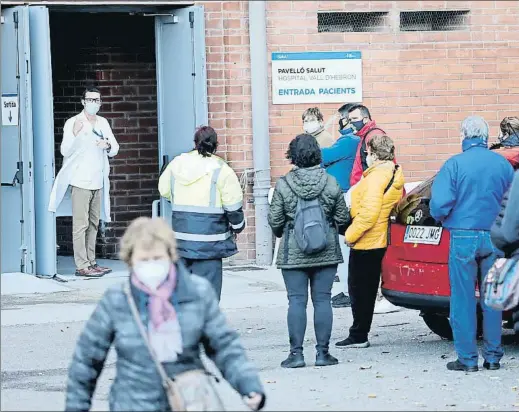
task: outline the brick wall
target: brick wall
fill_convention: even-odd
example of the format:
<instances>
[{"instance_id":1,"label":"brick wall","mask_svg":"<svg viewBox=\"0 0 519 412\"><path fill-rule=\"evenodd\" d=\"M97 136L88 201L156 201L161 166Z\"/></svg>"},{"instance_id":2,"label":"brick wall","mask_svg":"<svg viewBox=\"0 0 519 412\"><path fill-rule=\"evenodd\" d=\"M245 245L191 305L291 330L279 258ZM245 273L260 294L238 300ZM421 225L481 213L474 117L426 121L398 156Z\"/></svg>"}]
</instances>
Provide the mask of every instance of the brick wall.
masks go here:
<instances>
[{"instance_id":1,"label":"brick wall","mask_svg":"<svg viewBox=\"0 0 519 412\"><path fill-rule=\"evenodd\" d=\"M111 170L111 216L113 222L102 227L99 234L97 247L98 256L112 258L117 257L117 244L129 221L139 216L151 214L151 202L158 197L157 185L158 177L158 154L156 84L153 19L126 15L100 14L59 14L52 15L51 26L59 31L52 32L56 155L56 171L60 168L62 157L58 150L62 139L62 128L66 119L83 110L78 100L86 84L93 82L101 90L103 103L100 114L108 118L120 147L119 155L110 160ZM71 218L59 218L57 227L59 254L72 254L71 231ZM63 36L62 33L74 33L74 36Z\"/></svg>"},{"instance_id":2,"label":"brick wall","mask_svg":"<svg viewBox=\"0 0 519 412\"><path fill-rule=\"evenodd\" d=\"M209 116L209 123L218 133L220 145L218 154L228 161L239 177L252 168L252 125L248 20L248 3L244 1L220 1L216 2L202 2L205 8L206 39ZM242 264L255 261L254 214L252 192L252 183L247 185L244 202L247 228L238 236L239 253L230 259L232 264Z\"/></svg>"},{"instance_id":3,"label":"brick wall","mask_svg":"<svg viewBox=\"0 0 519 412\"><path fill-rule=\"evenodd\" d=\"M480 114L491 124L491 138L497 138L499 121L507 115L519 115L519 82L516 75L519 70L519 3L515 1L364 1L360 2L340 1L268 1L268 33L269 51L335 51L362 50L364 102L370 109L373 117L396 142L398 159L402 166L408 181L419 180L432 176L447 158L460 150L459 133L460 120L471 114ZM380 33L317 33L317 11L389 11L390 28ZM283 156L290 139L301 130L301 114L307 105L274 105L270 110L272 171L274 178L286 172L289 168ZM468 31L399 32L399 11L439 9L470 10ZM319 105L327 117L333 114L339 105Z\"/></svg>"},{"instance_id":4,"label":"brick wall","mask_svg":"<svg viewBox=\"0 0 519 412\"><path fill-rule=\"evenodd\" d=\"M459 123L465 116L475 113L483 115L490 123L492 137L496 137L498 123L505 115L516 115L519 111L519 85L516 75L519 69L519 5L512 1L361 1L268 1L268 51L299 51L360 50L363 54L364 103L370 108L374 118L396 140L398 157L409 182L431 176L450 155L459 151ZM82 66L63 64L68 67L57 90L57 107L62 104L56 126L61 127L64 119L80 108L70 106L86 78L97 78L112 107L104 106L102 111L112 113L115 130L124 151L112 163L113 216L117 222L110 226L105 239L108 255L113 255L115 242L130 218L149 213L151 200L158 195L155 190L157 175L155 80L153 42L141 34L131 41L132 30L114 30L129 38L117 47L113 42L102 44L102 36L93 36L98 42L88 48L88 56L103 56L101 60ZM198 2L205 7L209 124L218 131L220 142L219 153L240 176L252 168L252 128L248 18L248 3L243 1ZM301 114L308 105L270 105L271 166L273 181L290 169L284 156L288 143L301 129ZM469 30L444 32L399 32L398 20L400 10L469 9ZM388 28L382 33L317 33L317 11L389 11ZM239 254L232 259L233 264L254 261L254 213L250 183L246 188L245 205L247 228L239 237ZM335 113L338 105L319 105L327 118ZM137 58L136 47L125 55L125 45L132 42L144 48ZM92 34L115 27L112 23L97 24ZM83 36L86 29L71 31ZM142 107L151 110L143 114ZM148 34L152 36L152 24Z\"/></svg>"},{"instance_id":5,"label":"brick wall","mask_svg":"<svg viewBox=\"0 0 519 412\"><path fill-rule=\"evenodd\" d=\"M519 3L511 1L361 1L268 1L268 52L283 51L290 52L301 51L360 50L363 54L363 72L364 102L371 110L373 117L396 141L398 157L408 181L421 180L431 176L449 156L459 151L459 123L468 114L481 114L490 124L492 138L497 137L499 121L505 116L519 114L519 84L515 74L519 71ZM222 143L220 150L238 174L252 166L250 66L248 27L248 4L244 1L202 2L206 11L206 35L210 124L218 130ZM271 166L273 182L290 168L284 156L289 141L302 130L301 115L308 105L270 105ZM388 11L388 26L382 33L317 33L317 11ZM470 10L467 30L434 32L400 32L399 25L400 10ZM239 237L240 254L236 258L240 261L255 259L253 205L247 204L247 231ZM321 104L321 108L326 118L334 114L339 105ZM246 201L252 201L250 185ZM331 131L337 135L334 124Z\"/></svg>"}]
</instances>

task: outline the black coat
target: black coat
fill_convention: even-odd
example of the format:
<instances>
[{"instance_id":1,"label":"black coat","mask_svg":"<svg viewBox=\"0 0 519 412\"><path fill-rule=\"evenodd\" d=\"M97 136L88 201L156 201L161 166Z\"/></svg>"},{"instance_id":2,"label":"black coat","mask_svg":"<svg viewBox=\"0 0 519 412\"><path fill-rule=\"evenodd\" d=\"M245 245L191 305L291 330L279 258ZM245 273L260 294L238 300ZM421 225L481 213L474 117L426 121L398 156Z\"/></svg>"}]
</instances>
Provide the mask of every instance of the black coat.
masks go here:
<instances>
[{"instance_id":1,"label":"black coat","mask_svg":"<svg viewBox=\"0 0 519 412\"><path fill-rule=\"evenodd\" d=\"M168 411L169 407L159 374L135 323L122 285L118 285L107 290L86 325L79 338L69 370L66 400L66 411L89 411L97 380L101 372L110 347L114 345L117 355L116 376L110 392L109 402L111 411ZM176 309L180 324L183 342L183 351L175 362L163 364L169 376L204 366L200 358L200 344L204 345L206 352L212 359L227 381L243 396L251 392L264 393L257 371L247 359L236 332L227 325L211 285L203 278L190 274L181 263L177 264L178 283L171 300ZM139 309L144 325L148 324L147 306L148 295L132 286L132 291Z\"/></svg>"},{"instance_id":2,"label":"black coat","mask_svg":"<svg viewBox=\"0 0 519 412\"><path fill-rule=\"evenodd\" d=\"M504 252L507 257L512 255L519 254L519 171L516 171L514 177L511 187L502 200L500 212L496 220L491 229L491 235L493 243L496 247Z\"/></svg>"}]
</instances>

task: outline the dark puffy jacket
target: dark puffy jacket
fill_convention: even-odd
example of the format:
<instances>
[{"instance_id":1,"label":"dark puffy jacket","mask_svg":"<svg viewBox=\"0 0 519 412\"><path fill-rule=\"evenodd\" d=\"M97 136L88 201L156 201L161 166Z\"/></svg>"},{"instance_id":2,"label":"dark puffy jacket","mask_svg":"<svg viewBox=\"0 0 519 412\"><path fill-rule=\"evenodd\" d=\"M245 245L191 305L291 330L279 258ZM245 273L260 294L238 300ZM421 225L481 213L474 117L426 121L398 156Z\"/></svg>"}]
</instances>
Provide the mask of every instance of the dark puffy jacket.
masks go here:
<instances>
[{"instance_id":1,"label":"dark puffy jacket","mask_svg":"<svg viewBox=\"0 0 519 412\"><path fill-rule=\"evenodd\" d=\"M66 411L89 411L97 380L102 370L109 349L113 345L117 353L116 376L110 392L109 402L111 411L166 411L170 410L160 377L131 313L122 285L118 285L107 290L86 325L79 338L69 370L66 399ZM183 350L176 362L163 363L168 375L172 376L185 371L204 367L200 358L200 344L204 345L206 351L229 383L243 396L251 392L264 393L257 371L247 359L236 332L227 325L223 314L220 310L212 287L205 279L188 273L184 266L177 264L178 277L177 286L171 300L177 311L183 338ZM132 286L132 292L139 308L144 325L148 324L147 306L148 296Z\"/></svg>"},{"instance_id":2,"label":"dark puffy jacket","mask_svg":"<svg viewBox=\"0 0 519 412\"><path fill-rule=\"evenodd\" d=\"M501 204L501 209L497 218L491 229L491 235L493 243L496 247L504 252L507 257L513 254L519 254L519 171L516 171L512 185L510 189L505 195Z\"/></svg>"},{"instance_id":3,"label":"dark puffy jacket","mask_svg":"<svg viewBox=\"0 0 519 412\"><path fill-rule=\"evenodd\" d=\"M285 269L314 267L338 264L343 262L338 236L338 232L343 233L349 217L346 204L341 190L335 178L327 173L319 166L308 168L295 168L277 182L272 199L268 216L268 221L276 237L282 237L276 263L278 268ZM328 244L325 250L316 254L308 255L299 250L293 231L293 223L297 206L298 196L309 200L318 197L331 226L328 236Z\"/></svg>"}]
</instances>

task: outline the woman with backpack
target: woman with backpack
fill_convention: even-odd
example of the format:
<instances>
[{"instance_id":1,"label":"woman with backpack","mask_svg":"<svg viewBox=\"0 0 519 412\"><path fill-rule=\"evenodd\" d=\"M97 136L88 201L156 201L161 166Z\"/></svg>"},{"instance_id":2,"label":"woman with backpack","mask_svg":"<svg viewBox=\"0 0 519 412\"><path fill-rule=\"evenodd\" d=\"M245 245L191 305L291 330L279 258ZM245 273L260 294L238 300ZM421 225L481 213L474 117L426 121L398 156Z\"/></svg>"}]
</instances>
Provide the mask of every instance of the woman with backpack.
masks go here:
<instances>
[{"instance_id":1,"label":"woman with backpack","mask_svg":"<svg viewBox=\"0 0 519 412\"><path fill-rule=\"evenodd\" d=\"M366 348L370 346L368 338L372 322L381 274L382 261L387 248L389 217L392 210L402 197L404 185L404 176L401 168L394 164L395 152L395 147L392 139L385 135L376 135L367 144L367 155L366 159L368 167L363 173L363 177L357 185L352 189L351 212L352 222L345 234L345 240L351 248L349 260L349 290L351 301L353 322L347 338L335 344L338 348Z\"/></svg>"},{"instance_id":2,"label":"woman with backpack","mask_svg":"<svg viewBox=\"0 0 519 412\"><path fill-rule=\"evenodd\" d=\"M338 235L344 232L349 216L342 192L335 178L328 174L321 166L321 151L318 143L314 137L308 134L301 134L291 141L286 156L294 166L290 172L278 180L271 202L268 218L269 223L276 237L282 237L277 258L277 267L281 269L286 286L289 304L287 319L290 345L290 355L280 365L285 368L297 368L305 366L303 351L303 344L307 322L306 313L309 286L314 309L314 326L317 344L316 366L336 365L339 361L329 353L329 342L332 330L333 316L331 304L331 292L338 265L343 262Z\"/></svg>"}]
</instances>

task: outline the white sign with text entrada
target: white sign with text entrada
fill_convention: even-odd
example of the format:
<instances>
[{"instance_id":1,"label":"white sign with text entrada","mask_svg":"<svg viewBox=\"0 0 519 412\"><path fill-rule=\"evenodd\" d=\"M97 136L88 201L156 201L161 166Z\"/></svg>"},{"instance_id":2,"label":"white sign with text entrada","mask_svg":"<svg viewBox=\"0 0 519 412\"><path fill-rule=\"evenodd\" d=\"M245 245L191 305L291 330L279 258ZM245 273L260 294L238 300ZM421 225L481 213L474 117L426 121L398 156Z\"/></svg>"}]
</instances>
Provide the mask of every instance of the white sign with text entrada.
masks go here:
<instances>
[{"instance_id":1,"label":"white sign with text entrada","mask_svg":"<svg viewBox=\"0 0 519 412\"><path fill-rule=\"evenodd\" d=\"M351 51L347 52L303 52L288 53L276 52L272 53L272 104L330 103L354 103L362 101L362 60L360 51Z\"/></svg>"}]
</instances>

